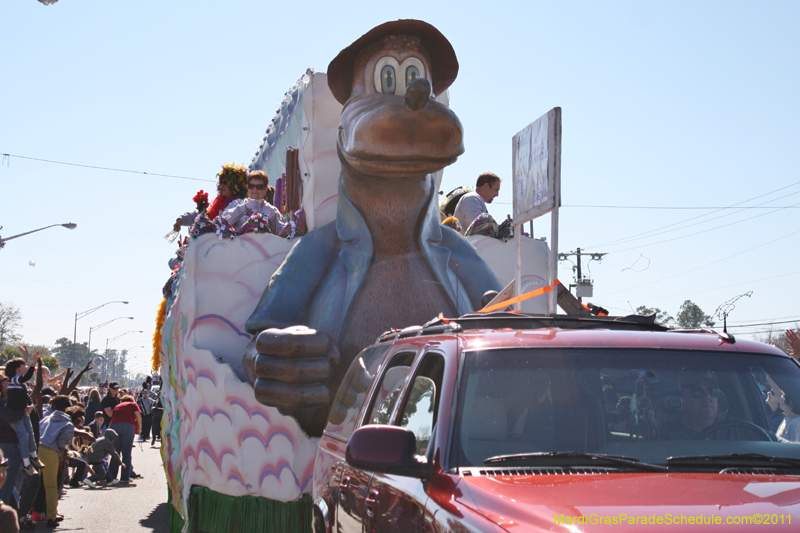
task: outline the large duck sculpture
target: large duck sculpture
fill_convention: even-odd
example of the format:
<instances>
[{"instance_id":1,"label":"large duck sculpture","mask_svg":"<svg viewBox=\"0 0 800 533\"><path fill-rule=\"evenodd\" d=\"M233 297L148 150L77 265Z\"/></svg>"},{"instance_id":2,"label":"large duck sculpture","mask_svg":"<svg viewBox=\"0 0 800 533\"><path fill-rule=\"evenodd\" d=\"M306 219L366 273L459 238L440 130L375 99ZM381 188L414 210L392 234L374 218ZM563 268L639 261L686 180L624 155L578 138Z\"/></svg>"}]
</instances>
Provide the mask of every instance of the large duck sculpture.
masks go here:
<instances>
[{"instance_id":1,"label":"large duck sculpture","mask_svg":"<svg viewBox=\"0 0 800 533\"><path fill-rule=\"evenodd\" d=\"M294 416L309 435L321 435L331 402L347 368L358 352L387 330L421 324L440 314L455 316L479 309L484 292L501 289L494 275L467 240L439 222L437 194L431 174L453 163L464 152L462 124L450 108L434 99L452 85L459 67L452 45L435 27L418 20L399 20L377 26L338 54L328 67L328 84L335 98L344 105L338 127L337 151L342 165L336 220L309 233L294 247L272 279L245 326L254 337L243 359L244 370L253 384L257 400Z\"/></svg>"}]
</instances>

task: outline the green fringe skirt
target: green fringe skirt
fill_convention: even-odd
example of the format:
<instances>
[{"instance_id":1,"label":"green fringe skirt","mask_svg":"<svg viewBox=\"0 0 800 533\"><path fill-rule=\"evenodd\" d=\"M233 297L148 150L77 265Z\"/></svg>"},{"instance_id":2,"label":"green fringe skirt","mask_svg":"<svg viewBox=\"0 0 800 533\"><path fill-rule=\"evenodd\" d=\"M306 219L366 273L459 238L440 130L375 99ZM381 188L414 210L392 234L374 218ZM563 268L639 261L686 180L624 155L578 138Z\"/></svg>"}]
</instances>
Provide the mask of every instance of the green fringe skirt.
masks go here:
<instances>
[{"instance_id":1,"label":"green fringe skirt","mask_svg":"<svg viewBox=\"0 0 800 533\"><path fill-rule=\"evenodd\" d=\"M312 503L309 495L303 495L301 499L291 502L281 502L257 496L244 496L238 497L221 494L204 487L194 486L191 492L188 509L189 521L188 532L193 533L308 533L312 533ZM186 522L170 503L169 530L173 533L181 533Z\"/></svg>"}]
</instances>

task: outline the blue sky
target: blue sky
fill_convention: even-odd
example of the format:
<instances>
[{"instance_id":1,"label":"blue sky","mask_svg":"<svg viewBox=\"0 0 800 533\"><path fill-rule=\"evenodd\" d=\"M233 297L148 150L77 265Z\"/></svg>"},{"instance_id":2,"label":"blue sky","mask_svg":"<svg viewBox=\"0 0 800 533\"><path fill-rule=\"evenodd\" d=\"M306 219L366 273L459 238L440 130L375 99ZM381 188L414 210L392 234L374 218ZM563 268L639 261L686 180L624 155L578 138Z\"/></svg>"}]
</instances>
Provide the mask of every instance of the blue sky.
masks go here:
<instances>
[{"instance_id":1,"label":"blue sky","mask_svg":"<svg viewBox=\"0 0 800 533\"><path fill-rule=\"evenodd\" d=\"M399 18L420 18L438 27L452 43L460 61L460 75L451 88L451 106L464 124L466 153L445 172L444 191L473 182L479 172L490 169L508 180L489 212L501 220L510 212L511 136L556 105L563 108L562 197L560 251L612 252L589 268L596 287L591 301L623 314L640 305L660 307L674 315L685 298L695 301L709 314L725 301L752 289L753 296L740 300L729 321L744 324L800 319L797 307L800 178L795 161L800 139L798 32L800 4L792 2L560 2L428 3L323 2L285 3L233 0L226 2L61 0L49 8L33 0L17 0L0 6L0 153L12 155L0 167L0 235L9 236L54 223L76 222L76 231L54 228L12 241L0 253L0 301L15 304L22 310L25 342L49 344L72 333L74 314L112 300L130 300L129 306L111 305L79 321L78 341L86 341L88 328L120 316L135 316L135 321L120 320L93 334L93 344L135 329L110 347L148 346L174 246L163 239L176 215L192 207L191 198L198 189L213 187L214 174L226 161L248 164L283 95L309 67L323 72L336 53L377 24ZM45 163L16 156L211 180L204 182ZM640 207L726 207L741 203L750 210L644 209ZM148 349L132 349L134 368L146 368ZM549 235L548 221L535 222L536 236ZM564 262L558 276L566 282L573 274ZM634 241L616 242L652 230Z\"/></svg>"}]
</instances>

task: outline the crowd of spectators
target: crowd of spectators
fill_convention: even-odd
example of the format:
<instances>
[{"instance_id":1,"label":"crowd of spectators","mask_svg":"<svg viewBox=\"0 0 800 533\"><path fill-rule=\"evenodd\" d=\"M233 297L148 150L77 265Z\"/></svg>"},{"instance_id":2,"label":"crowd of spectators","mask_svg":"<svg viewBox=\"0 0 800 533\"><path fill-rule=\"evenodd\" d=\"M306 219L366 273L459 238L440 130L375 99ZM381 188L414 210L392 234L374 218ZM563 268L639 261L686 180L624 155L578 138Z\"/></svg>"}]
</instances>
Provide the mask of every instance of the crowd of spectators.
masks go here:
<instances>
[{"instance_id":1,"label":"crowd of spectators","mask_svg":"<svg viewBox=\"0 0 800 533\"><path fill-rule=\"evenodd\" d=\"M32 531L37 523L45 523L50 527L57 527L63 518L58 512L58 500L65 492L66 487L96 489L130 483L141 476L135 472L131 454L137 434L141 443L150 440L152 447L159 438L162 406L149 378L137 391L124 389L116 381L93 388L78 388L82 376L91 369L90 363L73 379L71 369L53 379L37 354L30 358L24 348L20 347L27 359L32 361L30 369L23 358L10 360L0 372L0 498L0 532Z\"/></svg>"}]
</instances>

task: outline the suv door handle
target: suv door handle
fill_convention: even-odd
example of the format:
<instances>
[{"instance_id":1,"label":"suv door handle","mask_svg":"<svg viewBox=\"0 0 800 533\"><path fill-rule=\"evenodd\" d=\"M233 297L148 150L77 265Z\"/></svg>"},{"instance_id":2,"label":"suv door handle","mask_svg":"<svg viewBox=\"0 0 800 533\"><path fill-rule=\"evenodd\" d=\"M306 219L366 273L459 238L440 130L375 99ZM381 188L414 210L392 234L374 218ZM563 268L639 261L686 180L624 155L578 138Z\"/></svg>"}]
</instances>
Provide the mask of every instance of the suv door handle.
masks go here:
<instances>
[{"instance_id":1,"label":"suv door handle","mask_svg":"<svg viewBox=\"0 0 800 533\"><path fill-rule=\"evenodd\" d=\"M339 500L343 505L346 501L346 492L349 487L351 476L349 475L345 475L340 482L339 487Z\"/></svg>"},{"instance_id":2,"label":"suv door handle","mask_svg":"<svg viewBox=\"0 0 800 533\"><path fill-rule=\"evenodd\" d=\"M379 494L380 494L378 490L373 489L369 491L369 496L365 499L365 503L366 513L369 518L374 518L375 510L377 506Z\"/></svg>"}]
</instances>

